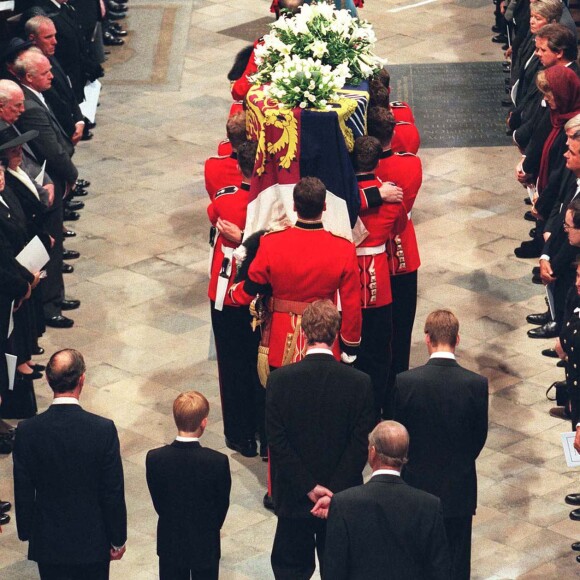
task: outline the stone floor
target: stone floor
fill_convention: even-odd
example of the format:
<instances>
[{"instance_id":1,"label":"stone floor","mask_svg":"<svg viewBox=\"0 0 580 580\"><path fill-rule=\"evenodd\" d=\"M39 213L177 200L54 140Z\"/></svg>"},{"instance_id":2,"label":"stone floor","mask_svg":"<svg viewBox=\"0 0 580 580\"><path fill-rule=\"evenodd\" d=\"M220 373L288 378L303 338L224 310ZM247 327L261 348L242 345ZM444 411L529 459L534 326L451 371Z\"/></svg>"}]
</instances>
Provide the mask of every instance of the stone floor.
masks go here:
<instances>
[{"instance_id":1,"label":"stone floor","mask_svg":"<svg viewBox=\"0 0 580 580\"><path fill-rule=\"evenodd\" d=\"M221 578L231 580L272 578L269 558L276 518L261 507L266 465L224 449L215 364L211 357L209 313L206 297L207 231L202 165L222 137L230 99L225 76L235 53L247 43L234 30L268 16L269 0L190 0L172 1L132 0L126 25L131 31L123 48L112 50L94 140L80 145L75 158L83 176L93 182L81 220L73 226L80 235L66 245L83 253L66 279L68 296L83 300L72 330L51 330L41 341L47 352L70 345L83 351L88 364L88 378L82 402L86 408L114 419L120 431L129 515L129 540L125 559L112 565L112 579L151 580L156 578L155 517L145 483L144 457L148 449L172 440L171 402L181 390L195 388L205 392L213 405L204 444L229 454L233 476L232 504L223 530ZM506 147L421 149L425 181L414 212L421 249L420 297L412 361L415 366L426 360L420 329L426 313L439 306L452 306L461 320L460 362L490 378L490 435L478 463L480 495L473 540L473 579L572 578L580 573L568 544L580 537L580 525L570 522L563 495L580 489L576 474L565 466L559 436L569 425L548 416L545 388L563 374L539 352L550 343L526 338L525 314L543 310L542 288L530 284L531 262L514 258L512 250L526 236L530 225L522 220L524 193L512 177L517 152ZM379 40L377 52L394 64L501 61L501 51L491 43L492 6L489 0L438 0L402 11L408 2L366 1L362 14L373 23ZM4 527L0 553L0 578L10 580L36 579L36 566L26 561L26 546L18 541L14 523ZM0 497L12 500L11 457L0 458ZM43 380L36 387L41 410L49 404L51 392Z\"/></svg>"}]
</instances>

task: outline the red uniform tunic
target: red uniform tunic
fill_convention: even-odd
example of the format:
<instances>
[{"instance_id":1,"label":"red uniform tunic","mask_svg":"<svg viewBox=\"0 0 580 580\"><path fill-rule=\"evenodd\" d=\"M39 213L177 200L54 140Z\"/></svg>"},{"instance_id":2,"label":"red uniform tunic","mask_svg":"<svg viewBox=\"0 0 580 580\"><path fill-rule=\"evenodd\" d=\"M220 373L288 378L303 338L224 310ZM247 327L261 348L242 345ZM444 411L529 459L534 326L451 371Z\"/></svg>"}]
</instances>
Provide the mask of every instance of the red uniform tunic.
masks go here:
<instances>
[{"instance_id":1,"label":"red uniform tunic","mask_svg":"<svg viewBox=\"0 0 580 580\"><path fill-rule=\"evenodd\" d=\"M218 217L233 223L243 230L245 226L247 208L249 196L249 184L242 183L240 187L230 186L220 189L207 209L208 215L212 225L216 224ZM227 240L223 235L218 235L215 242L210 271L210 281L208 291L208 295L211 301L216 301L216 291L218 280L224 259L224 247L235 248L240 244ZM232 257L232 271L227 287L228 291L235 277L236 268L234 259ZM223 304L233 305L227 293Z\"/></svg>"},{"instance_id":2,"label":"red uniform tunic","mask_svg":"<svg viewBox=\"0 0 580 580\"><path fill-rule=\"evenodd\" d=\"M213 156L207 159L205 163L204 173L205 179L205 186L209 196L212 201L218 191L232 184L236 184L242 182L242 174L238 167L237 153L233 152L227 156Z\"/></svg>"},{"instance_id":3,"label":"red uniform tunic","mask_svg":"<svg viewBox=\"0 0 580 580\"><path fill-rule=\"evenodd\" d=\"M232 287L230 293L235 304L249 304L257 293L266 293L270 286L272 296L276 299L309 303L319 299L329 299L335 301L337 289L340 293L342 316L340 336L345 347L356 347L360 344L361 324L360 292L357 260L354 245L349 241L324 230L321 222L303 222L299 220L294 226L284 230L267 234L262 237L259 249L249 269L249 279ZM281 366L287 343L293 334L297 318L295 314L284 312L273 312L272 317L269 346L269 364L274 367ZM292 354L292 362L300 360L305 352L305 340L301 335Z\"/></svg>"},{"instance_id":4,"label":"red uniform tunic","mask_svg":"<svg viewBox=\"0 0 580 580\"><path fill-rule=\"evenodd\" d=\"M219 145L218 143L217 154L219 156L229 156L231 155L233 151L231 143L228 138L224 140L220 141Z\"/></svg>"},{"instance_id":5,"label":"red uniform tunic","mask_svg":"<svg viewBox=\"0 0 580 580\"><path fill-rule=\"evenodd\" d=\"M414 124L415 120L413 113L408 103L400 101L392 101L389 105L391 111L395 118L396 122L406 122Z\"/></svg>"},{"instance_id":6,"label":"red uniform tunic","mask_svg":"<svg viewBox=\"0 0 580 580\"><path fill-rule=\"evenodd\" d=\"M409 152L415 154L418 152L421 142L419 132L414 124L404 121L397 121L391 143L392 150L396 152Z\"/></svg>"},{"instance_id":7,"label":"red uniform tunic","mask_svg":"<svg viewBox=\"0 0 580 580\"><path fill-rule=\"evenodd\" d=\"M247 78L257 72L257 68L254 51L252 51L245 69L241 77L232 84L231 91L232 97L237 101L245 99L248 92L252 85L251 81ZM254 42L254 49L259 43L263 43L261 38Z\"/></svg>"},{"instance_id":8,"label":"red uniform tunic","mask_svg":"<svg viewBox=\"0 0 580 580\"><path fill-rule=\"evenodd\" d=\"M411 213L415 200L422 183L422 166L419 157L410 153L395 153L391 150L387 150L382 153L376 173L383 182L391 182L403 189L403 203L407 212ZM417 242L413 223L410 218L404 231L397 236L391 236L387 248L391 275L404 274L416 271L420 265L420 260Z\"/></svg>"},{"instance_id":9,"label":"red uniform tunic","mask_svg":"<svg viewBox=\"0 0 580 580\"><path fill-rule=\"evenodd\" d=\"M374 308L389 305L392 301L389 267L386 252L386 245L391 236L404 231L407 221L407 213L402 203L383 203L379 206L366 209L360 212L359 217L370 234L356 247L359 270L361 293L361 308ZM356 175L359 183L359 189L363 190L372 187L380 188L383 183L372 174Z\"/></svg>"}]
</instances>

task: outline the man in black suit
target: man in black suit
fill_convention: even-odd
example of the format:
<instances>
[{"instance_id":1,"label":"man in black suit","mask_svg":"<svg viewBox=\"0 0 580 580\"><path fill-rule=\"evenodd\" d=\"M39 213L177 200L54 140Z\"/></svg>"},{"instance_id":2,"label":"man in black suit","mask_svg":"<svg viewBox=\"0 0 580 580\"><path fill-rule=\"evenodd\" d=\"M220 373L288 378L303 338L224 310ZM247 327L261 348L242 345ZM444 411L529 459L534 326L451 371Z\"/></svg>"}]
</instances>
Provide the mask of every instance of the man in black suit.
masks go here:
<instances>
[{"instance_id":1,"label":"man in black suit","mask_svg":"<svg viewBox=\"0 0 580 580\"><path fill-rule=\"evenodd\" d=\"M455 360L455 349L459 341L459 322L450 310L437 310L428 315L425 325L425 341L431 358L426 365L399 374L396 379L394 399L394 418L406 427L410 436L409 461L403 472L403 479L412 486L433 494L441 499L445 524L452 562L453 578L457 580L468 580L470 576L471 536L472 520L477 504L477 479L475 462L486 441L488 425L488 382L486 378L461 367Z\"/></svg>"},{"instance_id":2,"label":"man in black suit","mask_svg":"<svg viewBox=\"0 0 580 580\"><path fill-rule=\"evenodd\" d=\"M334 495L331 501L328 519L325 556L324 578L330 580L365 580L387 576L399 580L449 580L450 563L440 500L434 496L407 485L400 477L400 470L407 460L409 436L403 425L393 421L384 421L375 427L369 437L368 462L374 472L369 482Z\"/></svg>"},{"instance_id":3,"label":"man in black suit","mask_svg":"<svg viewBox=\"0 0 580 580\"><path fill-rule=\"evenodd\" d=\"M302 328L307 340L307 352L304 360L275 370L269 375L266 391L266 428L269 444L272 475L272 495L278 521L271 558L272 566L276 580L305 580L311 577L315 569L315 547L322 566L326 526L325 518L332 494L362 483L362 471L366 462L368 433L372 429L374 413L371 381L368 375L335 361L332 348L340 326L340 315L330 300L318 300L306 307L302 319Z\"/></svg>"},{"instance_id":4,"label":"man in black suit","mask_svg":"<svg viewBox=\"0 0 580 580\"><path fill-rule=\"evenodd\" d=\"M154 506L159 517L157 531L157 546L160 580L217 580L219 572L220 546L220 531L228 511L231 480L228 457L223 454L208 448L202 448L199 441L207 425L209 406L207 399L200 392L192 391L178 396L173 405L173 413L178 432L174 443L150 451L146 457L147 482Z\"/></svg>"},{"instance_id":5,"label":"man in black suit","mask_svg":"<svg viewBox=\"0 0 580 580\"><path fill-rule=\"evenodd\" d=\"M63 197L72 190L78 177L78 171L72 160L74 149L72 142L41 94L51 87L53 77L50 62L38 49L29 49L14 62L14 70L20 81L24 97L25 109L17 121L17 127L22 131L38 130L39 135L29 144L40 164L46 162L46 169L54 182L55 188L54 204L46 215L46 227L55 241L51 258L47 267L47 278L43 287L44 314L46 324L53 327L68 328L74 324L73 320L62 315L62 303L64 299L64 285L62 274L63 233L62 229L63 211Z\"/></svg>"},{"instance_id":6,"label":"man in black suit","mask_svg":"<svg viewBox=\"0 0 580 580\"><path fill-rule=\"evenodd\" d=\"M83 410L78 402L85 382L85 366L82 354L72 349L66 349L53 354L46 368L46 376L54 394L54 400L48 411L18 424L13 455L14 463L14 485L18 535L20 540L29 542L28 558L37 562L42 580L106 580L109 576L110 560L120 559L125 551L127 517L124 496L123 471L117 432L113 422Z\"/></svg>"},{"instance_id":7,"label":"man in black suit","mask_svg":"<svg viewBox=\"0 0 580 580\"><path fill-rule=\"evenodd\" d=\"M25 33L27 37L48 59L52 67L51 72L53 76L51 87L42 94L74 145L80 141L85 126L84 119L72 87L71 81L54 55L57 45L56 28L52 20L45 16L38 15L28 20L25 25Z\"/></svg>"}]
</instances>

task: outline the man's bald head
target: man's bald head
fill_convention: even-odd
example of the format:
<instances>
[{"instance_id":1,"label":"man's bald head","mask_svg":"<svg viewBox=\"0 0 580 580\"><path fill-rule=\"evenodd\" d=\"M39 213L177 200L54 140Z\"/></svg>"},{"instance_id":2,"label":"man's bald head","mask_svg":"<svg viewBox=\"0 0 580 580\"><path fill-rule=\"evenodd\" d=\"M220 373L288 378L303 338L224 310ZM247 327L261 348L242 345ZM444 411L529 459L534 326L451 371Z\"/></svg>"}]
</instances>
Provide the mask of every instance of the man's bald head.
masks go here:
<instances>
[{"instance_id":1,"label":"man's bald head","mask_svg":"<svg viewBox=\"0 0 580 580\"><path fill-rule=\"evenodd\" d=\"M407 461L407 456L409 444L409 435L405 427L401 424L395 421L382 421L373 430L369 435L369 463L374 470L385 468L400 470Z\"/></svg>"},{"instance_id":2,"label":"man's bald head","mask_svg":"<svg viewBox=\"0 0 580 580\"><path fill-rule=\"evenodd\" d=\"M84 359L81 353L73 349L63 349L53 354L48 363L46 369L46 374L48 382L55 394L69 393L75 390L79 385L86 369Z\"/></svg>"},{"instance_id":3,"label":"man's bald head","mask_svg":"<svg viewBox=\"0 0 580 580\"><path fill-rule=\"evenodd\" d=\"M24 110L24 95L22 90L19 85L12 81L8 80L0 80L0 119L5 122L11 124L16 122Z\"/></svg>"},{"instance_id":4,"label":"man's bald head","mask_svg":"<svg viewBox=\"0 0 580 580\"><path fill-rule=\"evenodd\" d=\"M51 71L52 66L47 58L39 48L32 47L21 54L14 63L14 72L22 84L39 92L43 92L51 87L51 82L53 77Z\"/></svg>"}]
</instances>

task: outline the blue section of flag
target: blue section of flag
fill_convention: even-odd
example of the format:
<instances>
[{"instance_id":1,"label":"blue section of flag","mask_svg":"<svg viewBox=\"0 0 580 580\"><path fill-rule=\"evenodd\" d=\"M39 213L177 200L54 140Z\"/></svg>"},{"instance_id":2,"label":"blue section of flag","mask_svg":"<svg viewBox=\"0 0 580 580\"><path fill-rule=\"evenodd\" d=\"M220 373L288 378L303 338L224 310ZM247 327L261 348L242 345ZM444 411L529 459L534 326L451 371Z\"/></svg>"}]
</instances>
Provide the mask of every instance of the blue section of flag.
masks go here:
<instances>
[{"instance_id":1,"label":"blue section of flag","mask_svg":"<svg viewBox=\"0 0 580 580\"><path fill-rule=\"evenodd\" d=\"M368 105L368 98L369 84L367 80L365 80L358 86L345 85L340 93L340 97L347 97L357 102L357 108L353 114L346 120L346 126L352 130L355 141L357 138L366 134L366 121ZM365 91L366 94L361 94L360 91Z\"/></svg>"},{"instance_id":2,"label":"blue section of flag","mask_svg":"<svg viewBox=\"0 0 580 580\"><path fill-rule=\"evenodd\" d=\"M360 200L357 181L343 136L339 126L338 116L335 112L322 113L303 110L301 114L300 159L300 173L301 177L311 176L319 178L332 193L346 201L351 227L354 227L360 208Z\"/></svg>"}]
</instances>

